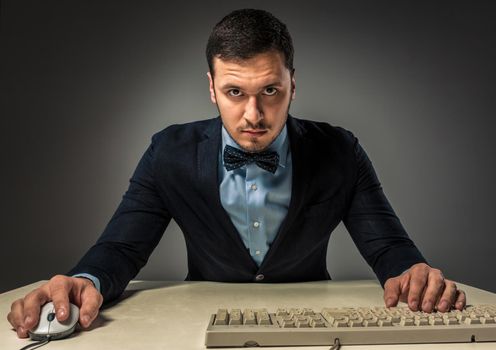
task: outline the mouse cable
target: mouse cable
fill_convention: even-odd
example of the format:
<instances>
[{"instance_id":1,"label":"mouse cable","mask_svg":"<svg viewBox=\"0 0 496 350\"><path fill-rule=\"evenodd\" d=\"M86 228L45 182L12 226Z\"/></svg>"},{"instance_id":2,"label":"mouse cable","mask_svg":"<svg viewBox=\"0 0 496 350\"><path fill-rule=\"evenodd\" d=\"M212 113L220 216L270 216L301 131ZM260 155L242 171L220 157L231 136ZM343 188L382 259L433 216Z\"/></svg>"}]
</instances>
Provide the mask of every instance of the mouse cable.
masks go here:
<instances>
[{"instance_id":1,"label":"mouse cable","mask_svg":"<svg viewBox=\"0 0 496 350\"><path fill-rule=\"evenodd\" d=\"M328 350L338 350L342 347L341 346L339 338L335 338L334 345L332 345L332 347Z\"/></svg>"},{"instance_id":2,"label":"mouse cable","mask_svg":"<svg viewBox=\"0 0 496 350\"><path fill-rule=\"evenodd\" d=\"M20 349L21 350L26 350L28 349L33 350L45 345L49 343L51 339L51 337L49 336L45 339L41 340L34 343L29 344Z\"/></svg>"}]
</instances>

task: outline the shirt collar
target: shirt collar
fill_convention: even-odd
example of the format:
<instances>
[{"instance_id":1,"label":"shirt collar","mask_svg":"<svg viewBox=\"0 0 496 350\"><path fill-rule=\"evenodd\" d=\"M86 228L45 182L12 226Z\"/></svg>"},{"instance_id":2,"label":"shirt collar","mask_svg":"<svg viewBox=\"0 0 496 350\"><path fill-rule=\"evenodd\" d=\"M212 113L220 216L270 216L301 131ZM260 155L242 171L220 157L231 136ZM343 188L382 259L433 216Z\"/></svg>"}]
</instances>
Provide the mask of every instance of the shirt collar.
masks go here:
<instances>
[{"instance_id":1,"label":"shirt collar","mask_svg":"<svg viewBox=\"0 0 496 350\"><path fill-rule=\"evenodd\" d=\"M287 128L285 124L283 128L274 141L273 141L266 150L275 151L279 154L279 166L285 168L289 149L289 143L287 135ZM237 148L242 150L240 146L234 141L222 124L222 146L221 151L223 151L226 145ZM223 163L224 162L223 157L221 157Z\"/></svg>"}]
</instances>

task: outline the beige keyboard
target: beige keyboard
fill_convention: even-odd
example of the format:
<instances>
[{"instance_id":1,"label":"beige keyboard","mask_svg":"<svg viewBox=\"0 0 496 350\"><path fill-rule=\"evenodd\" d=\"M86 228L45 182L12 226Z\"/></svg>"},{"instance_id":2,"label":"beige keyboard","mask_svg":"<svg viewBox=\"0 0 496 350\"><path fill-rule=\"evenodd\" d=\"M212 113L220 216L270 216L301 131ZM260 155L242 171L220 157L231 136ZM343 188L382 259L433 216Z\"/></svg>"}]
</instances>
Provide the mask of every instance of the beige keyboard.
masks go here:
<instances>
[{"instance_id":1,"label":"beige keyboard","mask_svg":"<svg viewBox=\"0 0 496 350\"><path fill-rule=\"evenodd\" d=\"M320 312L305 308L296 308L278 309L273 312L262 309L230 309L219 309L216 314L212 314L206 333L205 346L210 347L280 346L333 345L337 343L342 345L363 344L437 343L442 342L475 342L496 341L496 305L471 305L462 311L456 310L444 313L438 312L428 313L411 311L406 307L323 308Z\"/></svg>"}]
</instances>

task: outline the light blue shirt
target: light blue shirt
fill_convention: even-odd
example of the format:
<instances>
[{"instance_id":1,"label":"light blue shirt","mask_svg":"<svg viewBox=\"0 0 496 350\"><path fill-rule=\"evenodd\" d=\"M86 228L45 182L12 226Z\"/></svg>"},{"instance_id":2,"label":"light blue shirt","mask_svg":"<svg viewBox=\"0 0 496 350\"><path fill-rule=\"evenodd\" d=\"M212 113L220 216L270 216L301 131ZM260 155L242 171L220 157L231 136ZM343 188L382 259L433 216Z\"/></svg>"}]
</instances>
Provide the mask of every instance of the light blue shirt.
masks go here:
<instances>
[{"instance_id":1,"label":"light blue shirt","mask_svg":"<svg viewBox=\"0 0 496 350\"><path fill-rule=\"evenodd\" d=\"M222 126L222 145L219 157L219 187L221 202L241 237L244 244L255 262L260 266L282 223L287 213L291 197L292 175L292 162L286 125L267 150L276 151L279 155L279 166L274 174L259 167L254 162L228 172L224 165L222 153L226 145L241 149L239 145L232 139L226 129Z\"/></svg>"},{"instance_id":2,"label":"light blue shirt","mask_svg":"<svg viewBox=\"0 0 496 350\"><path fill-rule=\"evenodd\" d=\"M71 276L74 277L83 277L88 279L92 281L96 289L100 292L101 292L100 282L98 278L90 274L86 273L81 273Z\"/></svg>"},{"instance_id":3,"label":"light blue shirt","mask_svg":"<svg viewBox=\"0 0 496 350\"><path fill-rule=\"evenodd\" d=\"M224 147L228 145L240 149L239 145L231 138L226 129L222 126L222 145L219 156L219 189L222 206L228 214L255 262L260 266L282 223L287 213L291 197L292 177L292 162L286 125L268 148L268 150L279 152L279 166L274 174L260 168L254 162L234 170L229 171L225 169L222 155ZM93 282L98 291L100 291L100 280L91 274L81 273L72 276L88 278Z\"/></svg>"}]
</instances>

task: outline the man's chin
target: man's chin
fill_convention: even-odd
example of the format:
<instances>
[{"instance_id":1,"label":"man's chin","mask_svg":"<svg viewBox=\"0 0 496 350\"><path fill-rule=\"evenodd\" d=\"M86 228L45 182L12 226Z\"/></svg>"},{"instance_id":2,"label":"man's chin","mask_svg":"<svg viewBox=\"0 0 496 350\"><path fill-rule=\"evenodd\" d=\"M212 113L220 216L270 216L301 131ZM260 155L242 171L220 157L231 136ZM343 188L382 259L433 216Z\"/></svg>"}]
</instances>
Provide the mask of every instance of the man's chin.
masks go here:
<instances>
[{"instance_id":1,"label":"man's chin","mask_svg":"<svg viewBox=\"0 0 496 350\"><path fill-rule=\"evenodd\" d=\"M235 141L244 151L254 153L263 151L267 149L275 139L271 132L267 132L262 135L258 136L247 135L247 133L241 133L237 135L236 134L237 138L233 138Z\"/></svg>"},{"instance_id":2,"label":"man's chin","mask_svg":"<svg viewBox=\"0 0 496 350\"><path fill-rule=\"evenodd\" d=\"M244 151L252 153L261 152L267 149L269 145L268 143L263 143L258 140L251 140L238 145L244 150Z\"/></svg>"}]
</instances>

